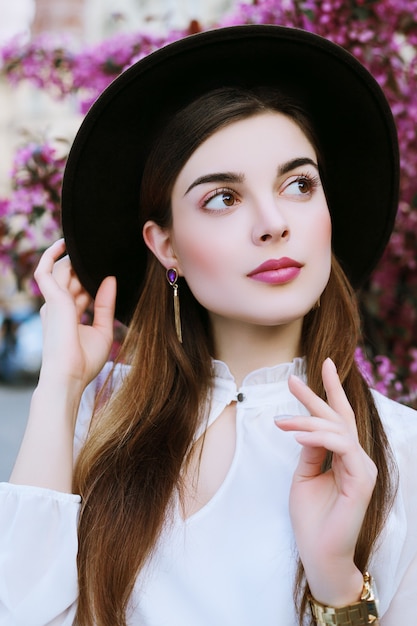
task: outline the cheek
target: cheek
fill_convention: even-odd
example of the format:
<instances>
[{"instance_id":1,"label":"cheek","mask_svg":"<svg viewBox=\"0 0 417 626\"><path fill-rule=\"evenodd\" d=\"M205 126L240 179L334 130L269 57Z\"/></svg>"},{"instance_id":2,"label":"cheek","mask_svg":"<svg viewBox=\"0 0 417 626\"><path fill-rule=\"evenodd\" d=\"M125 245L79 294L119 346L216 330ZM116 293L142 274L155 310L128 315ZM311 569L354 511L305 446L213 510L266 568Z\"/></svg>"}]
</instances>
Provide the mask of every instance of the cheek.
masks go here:
<instances>
[{"instance_id":1,"label":"cheek","mask_svg":"<svg viewBox=\"0 0 417 626\"><path fill-rule=\"evenodd\" d=\"M218 274L223 263L222 260L224 258L225 248L218 240L206 237L194 237L186 238L181 237L176 243L176 252L181 273L187 278L198 277L198 275L207 276L214 276Z\"/></svg>"},{"instance_id":2,"label":"cheek","mask_svg":"<svg viewBox=\"0 0 417 626\"><path fill-rule=\"evenodd\" d=\"M322 232L324 237L328 237L331 233L332 227L330 213L327 207L323 207L318 213L316 220L318 230Z\"/></svg>"},{"instance_id":3,"label":"cheek","mask_svg":"<svg viewBox=\"0 0 417 626\"><path fill-rule=\"evenodd\" d=\"M236 256L233 252L236 248L241 249L241 242L231 228L224 224L220 227L216 220L198 220L188 219L186 220L177 220L174 233L174 245L175 253L178 259L180 272L186 277L197 279L200 273L202 277L217 276L225 266L230 266Z\"/></svg>"},{"instance_id":4,"label":"cheek","mask_svg":"<svg viewBox=\"0 0 417 626\"><path fill-rule=\"evenodd\" d=\"M324 253L327 249L330 253L331 249L332 227L330 215L328 211L324 211L316 218L314 225L309 234L314 233L314 238L319 247Z\"/></svg>"},{"instance_id":5,"label":"cheek","mask_svg":"<svg viewBox=\"0 0 417 626\"><path fill-rule=\"evenodd\" d=\"M310 228L306 227L306 235L307 247L310 251L311 256L311 260L317 274L317 279L327 281L329 277L331 269L332 247L332 227L330 215L328 211L321 211L316 217L313 223L310 223Z\"/></svg>"},{"instance_id":6,"label":"cheek","mask_svg":"<svg viewBox=\"0 0 417 626\"><path fill-rule=\"evenodd\" d=\"M328 212L323 218L321 222L321 227L319 230L320 233L319 238L319 245L322 251L321 253L324 257L323 262L325 264L326 284L330 274L331 270L332 256L332 226L330 216Z\"/></svg>"},{"instance_id":7,"label":"cheek","mask_svg":"<svg viewBox=\"0 0 417 626\"><path fill-rule=\"evenodd\" d=\"M201 237L195 238L188 240L181 239L178 243L177 256L179 260L179 267L180 273L185 279L191 292L197 301L206 309L212 310L219 298L218 294L231 287L228 273L224 268L230 268L230 259L227 259L227 246L225 252L224 245L213 239Z\"/></svg>"},{"instance_id":8,"label":"cheek","mask_svg":"<svg viewBox=\"0 0 417 626\"><path fill-rule=\"evenodd\" d=\"M327 207L319 206L309 213L300 213L293 224L292 234L295 241L304 242L306 249L313 253L313 252L325 254L327 250L330 252L332 235L332 226L330 214Z\"/></svg>"}]
</instances>

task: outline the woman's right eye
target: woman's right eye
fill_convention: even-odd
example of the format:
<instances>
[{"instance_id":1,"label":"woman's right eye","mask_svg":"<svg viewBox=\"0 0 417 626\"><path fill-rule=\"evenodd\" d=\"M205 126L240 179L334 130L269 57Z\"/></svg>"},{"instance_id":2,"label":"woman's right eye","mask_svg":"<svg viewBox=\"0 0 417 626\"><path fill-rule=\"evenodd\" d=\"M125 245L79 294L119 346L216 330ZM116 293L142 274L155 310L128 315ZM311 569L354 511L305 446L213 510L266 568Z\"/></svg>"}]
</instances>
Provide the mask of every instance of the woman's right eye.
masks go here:
<instances>
[{"instance_id":1,"label":"woman's right eye","mask_svg":"<svg viewBox=\"0 0 417 626\"><path fill-rule=\"evenodd\" d=\"M230 190L226 189L217 189L212 192L204 199L202 207L213 211L219 211L226 210L232 207L236 204L237 200L235 193Z\"/></svg>"}]
</instances>

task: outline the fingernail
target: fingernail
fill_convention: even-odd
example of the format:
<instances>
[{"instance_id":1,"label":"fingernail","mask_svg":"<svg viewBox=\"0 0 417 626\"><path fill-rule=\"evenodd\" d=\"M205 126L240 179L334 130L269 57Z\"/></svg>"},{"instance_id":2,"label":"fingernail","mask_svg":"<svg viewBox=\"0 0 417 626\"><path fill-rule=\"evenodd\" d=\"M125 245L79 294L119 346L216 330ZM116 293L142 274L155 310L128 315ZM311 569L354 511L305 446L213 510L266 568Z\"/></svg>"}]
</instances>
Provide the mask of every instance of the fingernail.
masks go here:
<instances>
[{"instance_id":1,"label":"fingernail","mask_svg":"<svg viewBox=\"0 0 417 626\"><path fill-rule=\"evenodd\" d=\"M335 372L337 372L337 369L335 364L333 360L329 357L327 357L326 361L328 361L333 367Z\"/></svg>"},{"instance_id":2,"label":"fingernail","mask_svg":"<svg viewBox=\"0 0 417 626\"><path fill-rule=\"evenodd\" d=\"M293 374L291 374L290 377L291 379L296 381L305 386L306 386L306 384L303 379Z\"/></svg>"},{"instance_id":3,"label":"fingernail","mask_svg":"<svg viewBox=\"0 0 417 626\"><path fill-rule=\"evenodd\" d=\"M292 419L293 417L292 415L288 415L284 414L282 415L278 415L273 418L276 423L277 423L284 420Z\"/></svg>"}]
</instances>

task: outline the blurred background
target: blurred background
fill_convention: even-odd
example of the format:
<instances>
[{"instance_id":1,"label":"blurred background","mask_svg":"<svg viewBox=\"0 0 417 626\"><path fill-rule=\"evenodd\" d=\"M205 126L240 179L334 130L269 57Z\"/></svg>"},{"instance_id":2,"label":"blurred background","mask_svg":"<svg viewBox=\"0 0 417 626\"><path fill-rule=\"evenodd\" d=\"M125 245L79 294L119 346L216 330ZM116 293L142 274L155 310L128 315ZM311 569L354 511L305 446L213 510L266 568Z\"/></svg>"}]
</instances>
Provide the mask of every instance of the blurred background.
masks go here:
<instances>
[{"instance_id":1,"label":"blurred background","mask_svg":"<svg viewBox=\"0 0 417 626\"><path fill-rule=\"evenodd\" d=\"M6 51L0 76L0 198L10 198L16 190L16 165L24 177L31 176L31 183L36 187L37 179L50 175L47 159L65 159L71 141L82 119L84 113L76 96L70 93L62 94L43 75L44 70L35 61L32 70L28 67L27 76L14 79L5 67L27 53L34 43L33 54L43 55L43 48L53 52L65 45L71 55L98 46L101 42L126 35L126 43L134 32L147 33L158 42L166 33L186 30L195 21L213 24L231 7L231 0L12 0L0 0L0 47ZM14 461L25 425L31 396L41 362L41 331L38 311L41 303L30 283L30 274L41 250L59 236L59 225L50 223L46 233L30 232L33 224L22 224L22 211L27 215L37 207L36 197L24 197L8 213L9 221L15 222L11 227L17 234L0 257L0 480L7 480ZM11 228L0 225L0 242ZM40 154L44 145L50 146L51 151ZM46 59L46 52L43 62L54 64L54 58ZM13 61L6 53L10 48Z\"/></svg>"},{"instance_id":2,"label":"blurred background","mask_svg":"<svg viewBox=\"0 0 417 626\"><path fill-rule=\"evenodd\" d=\"M60 191L64 166L73 137L91 103L113 78L140 58L169 42L199 31L231 24L268 23L300 27L328 37L346 48L368 67L383 88L390 102L397 123L401 152L401 198L395 230L383 259L360 294L365 335L365 345L358 346L357 359L370 384L389 396L417 407L417 0L132 0L0 0L0 448L0 480L7 479L24 427L31 393L36 382L41 360L40 298L32 278L33 270L42 251L60 235ZM116 348L123 335L123 328L116 327Z\"/></svg>"}]
</instances>

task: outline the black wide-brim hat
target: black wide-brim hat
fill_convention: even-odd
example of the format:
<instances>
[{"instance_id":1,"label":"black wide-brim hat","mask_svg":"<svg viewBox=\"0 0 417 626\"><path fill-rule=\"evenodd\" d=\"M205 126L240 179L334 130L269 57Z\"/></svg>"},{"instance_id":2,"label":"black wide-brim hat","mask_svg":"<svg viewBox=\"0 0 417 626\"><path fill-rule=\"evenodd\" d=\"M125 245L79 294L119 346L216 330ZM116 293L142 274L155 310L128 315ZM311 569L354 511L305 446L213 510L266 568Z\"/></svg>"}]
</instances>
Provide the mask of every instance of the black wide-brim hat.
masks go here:
<instances>
[{"instance_id":1,"label":"black wide-brim hat","mask_svg":"<svg viewBox=\"0 0 417 626\"><path fill-rule=\"evenodd\" d=\"M101 281L106 275L116 275L118 284L116 317L125 323L129 321L139 296L146 268L147 250L141 233L138 207L142 173L154 137L175 112L210 90L225 86L275 86L299 101L308 114L318 137L326 168L324 185L332 220L334 251L354 287L361 286L380 258L392 231L398 202L399 162L396 130L392 115L383 92L368 71L347 51L323 38L303 30L269 25L250 25L218 29L190 36L168 45L145 57L120 75L99 97L86 116L72 146L65 171L62 200L62 220L67 249L75 271L85 288L94 296Z\"/></svg>"}]
</instances>

